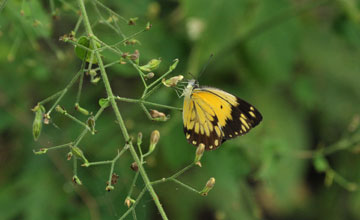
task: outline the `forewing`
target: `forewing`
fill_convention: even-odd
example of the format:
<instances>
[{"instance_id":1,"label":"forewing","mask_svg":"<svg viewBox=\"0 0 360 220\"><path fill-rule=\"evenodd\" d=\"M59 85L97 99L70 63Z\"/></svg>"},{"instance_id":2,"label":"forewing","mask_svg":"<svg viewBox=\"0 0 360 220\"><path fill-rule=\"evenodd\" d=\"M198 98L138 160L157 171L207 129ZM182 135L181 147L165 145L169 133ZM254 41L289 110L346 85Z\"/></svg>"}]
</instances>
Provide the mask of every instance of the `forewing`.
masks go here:
<instances>
[{"instance_id":1,"label":"forewing","mask_svg":"<svg viewBox=\"0 0 360 220\"><path fill-rule=\"evenodd\" d=\"M220 146L224 137L220 127L218 123L219 121L215 113L214 109L199 96L193 94L191 98L184 101L183 115L184 125L184 131L186 138L190 144L197 146L204 144L206 150L211 150L215 149Z\"/></svg>"},{"instance_id":2,"label":"forewing","mask_svg":"<svg viewBox=\"0 0 360 220\"><path fill-rule=\"evenodd\" d=\"M255 107L243 100L224 91L217 89L204 87L206 88L201 88L201 92L194 91L194 94L200 93L203 101L213 108L216 115L219 120L219 124L224 135L223 136L224 140L233 138L237 136L246 134L254 127L258 125L262 121L262 116L258 110Z\"/></svg>"}]
</instances>

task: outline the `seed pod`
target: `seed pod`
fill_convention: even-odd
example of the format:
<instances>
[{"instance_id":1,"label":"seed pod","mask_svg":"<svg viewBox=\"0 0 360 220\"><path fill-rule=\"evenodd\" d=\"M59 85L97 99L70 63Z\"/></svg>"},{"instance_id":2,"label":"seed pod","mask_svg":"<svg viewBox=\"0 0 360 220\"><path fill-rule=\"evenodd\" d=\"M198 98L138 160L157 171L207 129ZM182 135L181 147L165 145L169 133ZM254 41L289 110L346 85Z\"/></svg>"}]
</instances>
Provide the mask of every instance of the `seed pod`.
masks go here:
<instances>
[{"instance_id":1,"label":"seed pod","mask_svg":"<svg viewBox=\"0 0 360 220\"><path fill-rule=\"evenodd\" d=\"M76 110L84 115L87 115L85 116L89 115L89 111L83 108L78 104L80 103L75 103L75 110Z\"/></svg>"},{"instance_id":2,"label":"seed pod","mask_svg":"<svg viewBox=\"0 0 360 220\"><path fill-rule=\"evenodd\" d=\"M41 133L43 120L43 116L45 111L45 109L42 105L38 105L32 110L35 111L35 117L33 123L33 136L35 141L37 141Z\"/></svg>"},{"instance_id":3,"label":"seed pod","mask_svg":"<svg viewBox=\"0 0 360 220\"><path fill-rule=\"evenodd\" d=\"M146 64L142 66L138 67L143 71L150 72L158 68L161 62L161 59L153 59L151 60Z\"/></svg>"}]
</instances>

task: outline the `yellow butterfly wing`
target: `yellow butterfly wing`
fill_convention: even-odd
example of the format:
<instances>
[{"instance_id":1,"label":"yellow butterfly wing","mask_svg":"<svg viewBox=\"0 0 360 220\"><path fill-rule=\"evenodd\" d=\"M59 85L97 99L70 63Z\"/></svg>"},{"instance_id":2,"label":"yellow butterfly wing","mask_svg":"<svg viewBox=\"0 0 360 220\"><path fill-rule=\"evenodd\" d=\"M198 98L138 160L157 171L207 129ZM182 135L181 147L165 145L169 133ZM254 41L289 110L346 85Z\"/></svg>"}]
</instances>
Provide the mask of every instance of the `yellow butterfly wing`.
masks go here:
<instances>
[{"instance_id":1,"label":"yellow butterfly wing","mask_svg":"<svg viewBox=\"0 0 360 220\"><path fill-rule=\"evenodd\" d=\"M225 140L233 138L237 136L246 134L252 128L259 124L262 119L262 116L256 108L243 100L226 92L219 89L208 87L201 87L199 88L194 88L189 98L184 99L183 113L184 129L185 135L188 142L196 146L204 144L206 149L209 150L215 149L221 145Z\"/></svg>"}]
</instances>

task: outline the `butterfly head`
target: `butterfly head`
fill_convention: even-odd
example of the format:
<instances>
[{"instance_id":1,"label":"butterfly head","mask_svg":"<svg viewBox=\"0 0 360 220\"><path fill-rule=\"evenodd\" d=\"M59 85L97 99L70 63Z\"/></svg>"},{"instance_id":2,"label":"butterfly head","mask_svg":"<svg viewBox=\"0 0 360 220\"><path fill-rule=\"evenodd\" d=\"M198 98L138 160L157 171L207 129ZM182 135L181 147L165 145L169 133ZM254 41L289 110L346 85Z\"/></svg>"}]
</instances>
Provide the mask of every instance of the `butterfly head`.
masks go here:
<instances>
[{"instance_id":1,"label":"butterfly head","mask_svg":"<svg viewBox=\"0 0 360 220\"><path fill-rule=\"evenodd\" d=\"M193 79L189 80L187 85L184 90L182 95L186 98L190 98L192 92L194 88L198 88L199 86L198 81L194 80L196 79Z\"/></svg>"}]
</instances>

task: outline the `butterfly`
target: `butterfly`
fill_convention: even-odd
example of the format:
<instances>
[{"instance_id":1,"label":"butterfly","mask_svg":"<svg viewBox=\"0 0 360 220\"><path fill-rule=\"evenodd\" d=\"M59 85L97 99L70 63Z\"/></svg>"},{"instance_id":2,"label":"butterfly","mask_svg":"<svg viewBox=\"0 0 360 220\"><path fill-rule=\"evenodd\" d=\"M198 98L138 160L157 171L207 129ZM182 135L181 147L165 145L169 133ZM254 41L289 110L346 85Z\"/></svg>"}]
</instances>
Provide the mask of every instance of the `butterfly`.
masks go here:
<instances>
[{"instance_id":1,"label":"butterfly","mask_svg":"<svg viewBox=\"0 0 360 220\"><path fill-rule=\"evenodd\" d=\"M253 106L245 101L231 94L219 89L210 87L201 86L194 80L190 80L184 90L182 95L184 96L183 111L183 121L185 137L190 144L197 146L203 144L206 150L213 150L217 148L225 141L248 133L251 129L259 124L262 120L262 116L258 110Z\"/></svg>"}]
</instances>

